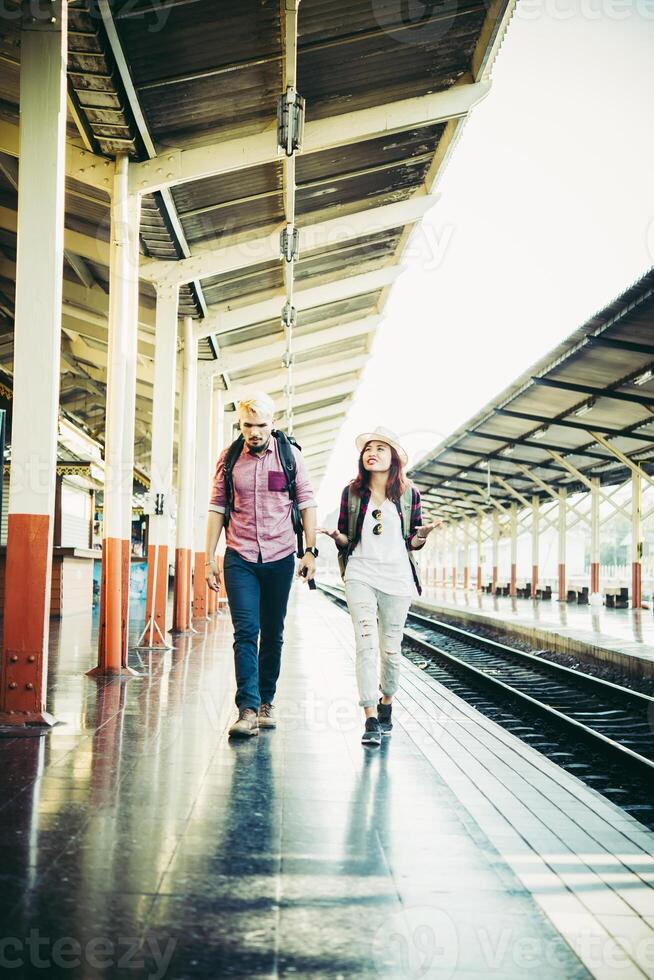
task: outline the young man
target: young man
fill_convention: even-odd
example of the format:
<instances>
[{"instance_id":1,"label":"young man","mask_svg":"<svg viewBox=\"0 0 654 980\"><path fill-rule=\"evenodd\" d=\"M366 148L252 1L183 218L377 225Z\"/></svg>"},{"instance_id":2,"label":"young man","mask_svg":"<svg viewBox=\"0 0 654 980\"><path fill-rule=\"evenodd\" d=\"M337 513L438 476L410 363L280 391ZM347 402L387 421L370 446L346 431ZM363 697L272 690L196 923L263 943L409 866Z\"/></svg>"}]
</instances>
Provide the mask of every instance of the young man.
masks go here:
<instances>
[{"instance_id":1,"label":"young man","mask_svg":"<svg viewBox=\"0 0 654 980\"><path fill-rule=\"evenodd\" d=\"M273 434L275 424L273 403L267 395L259 393L239 404L239 425L244 441L241 453L234 462L231 474L234 500L230 502L224 562L225 586L235 634L234 649L239 717L229 730L230 737L249 737L259 734L259 728L274 728L276 724L273 703L280 668L285 614L295 566L297 539L292 522L292 506L277 439ZM302 454L291 446L296 466L296 497L304 531L306 550L298 565L297 575L313 580L317 555L314 498ZM219 572L214 557L228 503L224 466L229 450L227 446L218 459L209 506L206 546L206 577L209 588L219 589Z\"/></svg>"}]
</instances>

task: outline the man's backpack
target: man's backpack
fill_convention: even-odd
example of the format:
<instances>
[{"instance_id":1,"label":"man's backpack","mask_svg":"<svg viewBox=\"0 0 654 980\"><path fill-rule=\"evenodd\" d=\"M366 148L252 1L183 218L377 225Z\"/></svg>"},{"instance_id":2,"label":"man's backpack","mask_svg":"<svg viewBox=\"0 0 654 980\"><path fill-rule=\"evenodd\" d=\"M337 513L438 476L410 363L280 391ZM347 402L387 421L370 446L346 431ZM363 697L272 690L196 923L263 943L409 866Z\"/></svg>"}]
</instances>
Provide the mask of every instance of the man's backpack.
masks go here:
<instances>
[{"instance_id":1,"label":"man's backpack","mask_svg":"<svg viewBox=\"0 0 654 980\"><path fill-rule=\"evenodd\" d=\"M280 460L286 479L286 488L292 504L291 511L292 525L297 538L297 552L299 558L304 554L303 535L303 527L296 497L296 463L292 447L296 448L301 452L301 447L292 436L288 436L280 430L272 430L272 435L276 441ZM227 528L234 503L233 468L242 451L245 439L241 433L228 448L223 465L223 472L225 484L226 501L223 527Z\"/></svg>"},{"instance_id":2,"label":"man's backpack","mask_svg":"<svg viewBox=\"0 0 654 980\"><path fill-rule=\"evenodd\" d=\"M352 544L355 538L357 523L361 506L361 498L349 486L347 511L348 515L348 528L347 532L348 546L338 551L338 562L342 579L345 574L346 565L352 551ZM402 526L402 532L404 540L408 544L410 534L412 510L412 489L409 485L404 491L399 501ZM409 556L411 563L415 567L415 557L409 549Z\"/></svg>"}]
</instances>

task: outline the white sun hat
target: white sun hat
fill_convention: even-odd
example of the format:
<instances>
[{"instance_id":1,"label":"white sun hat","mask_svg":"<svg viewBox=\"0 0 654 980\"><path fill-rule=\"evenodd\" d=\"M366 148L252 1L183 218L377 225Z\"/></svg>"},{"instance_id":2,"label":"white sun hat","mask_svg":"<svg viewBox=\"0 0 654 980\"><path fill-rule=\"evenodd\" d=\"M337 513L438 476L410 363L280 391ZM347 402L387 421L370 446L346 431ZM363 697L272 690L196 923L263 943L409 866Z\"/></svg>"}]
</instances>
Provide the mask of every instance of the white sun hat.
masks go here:
<instances>
[{"instance_id":1,"label":"white sun hat","mask_svg":"<svg viewBox=\"0 0 654 980\"><path fill-rule=\"evenodd\" d=\"M408 461L408 455L400 443L399 438L393 431L382 426L378 426L372 431L363 433L356 437L355 444L357 449L360 453L366 444L374 440L386 443L396 450L403 465L406 465Z\"/></svg>"}]
</instances>

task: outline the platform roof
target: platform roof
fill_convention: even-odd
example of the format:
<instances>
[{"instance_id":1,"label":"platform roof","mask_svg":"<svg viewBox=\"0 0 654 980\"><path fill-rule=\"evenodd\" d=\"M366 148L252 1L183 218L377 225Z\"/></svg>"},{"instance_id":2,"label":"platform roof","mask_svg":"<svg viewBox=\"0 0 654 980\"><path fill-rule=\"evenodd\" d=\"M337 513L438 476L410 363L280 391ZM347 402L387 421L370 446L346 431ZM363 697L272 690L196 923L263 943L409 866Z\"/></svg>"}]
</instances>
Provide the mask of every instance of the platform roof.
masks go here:
<instances>
[{"instance_id":1,"label":"platform roof","mask_svg":"<svg viewBox=\"0 0 654 980\"><path fill-rule=\"evenodd\" d=\"M427 511L452 521L513 502L521 506L534 495L547 499L560 488L583 492L595 476L603 485L623 482L636 465L647 475L654 473L654 268L547 354L413 467L410 474L420 489Z\"/></svg>"},{"instance_id":2,"label":"platform roof","mask_svg":"<svg viewBox=\"0 0 654 980\"><path fill-rule=\"evenodd\" d=\"M135 464L149 472L154 342L155 281L163 274L154 261L176 263L202 258L180 288L180 312L198 319L199 357L216 369L229 408L247 386L266 389L284 408L281 310L284 299L282 264L271 245L284 223L284 167L276 146L276 103L284 82L286 51L285 2L206 0L71 0L69 6L69 138L61 400L62 411L102 442L104 437L107 336L110 159L126 152L134 163L135 186L144 193L141 226L142 267ZM364 0L301 0L297 42L297 89L306 100L305 144L296 166L296 221L301 234L296 280L297 309L294 424L315 480L319 480L370 351L371 343L406 244L426 205L471 105L481 97L513 7L513 0L471 0L412 22L388 5ZM12 363L21 23L9 15L0 21L0 369L10 374ZM327 222L348 218L346 233ZM19 4L6 0L6 11L16 14Z\"/></svg>"}]
</instances>

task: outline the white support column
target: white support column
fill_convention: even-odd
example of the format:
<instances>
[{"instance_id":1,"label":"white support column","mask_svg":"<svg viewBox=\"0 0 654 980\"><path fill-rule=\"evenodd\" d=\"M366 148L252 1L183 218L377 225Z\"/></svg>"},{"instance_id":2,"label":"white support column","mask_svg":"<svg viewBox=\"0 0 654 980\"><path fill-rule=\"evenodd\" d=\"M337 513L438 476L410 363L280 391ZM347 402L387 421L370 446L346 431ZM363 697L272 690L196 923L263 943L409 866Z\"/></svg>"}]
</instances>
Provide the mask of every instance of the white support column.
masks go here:
<instances>
[{"instance_id":1,"label":"white support column","mask_svg":"<svg viewBox=\"0 0 654 980\"><path fill-rule=\"evenodd\" d=\"M139 203L128 191L128 158L124 155L116 158L111 205L110 279L108 327L106 414L105 435L105 474L103 524L102 572L98 642L98 664L88 675L134 674L127 664L127 629L128 585L131 542L131 507L133 472L134 405L136 378L137 323L138 283L138 237ZM126 538L128 519L130 531Z\"/></svg>"},{"instance_id":2,"label":"white support column","mask_svg":"<svg viewBox=\"0 0 654 980\"><path fill-rule=\"evenodd\" d=\"M558 584L559 602L567 601L566 564L567 520L567 491L564 487L558 490Z\"/></svg>"},{"instance_id":3,"label":"white support column","mask_svg":"<svg viewBox=\"0 0 654 980\"><path fill-rule=\"evenodd\" d=\"M169 649L166 637L167 627L168 570L171 556L169 552L172 521L176 508L173 480L173 458L177 352L178 308L178 286L162 286L157 289L155 332L154 375L152 421L151 484L149 496L148 571L146 610L146 626L141 639L147 648Z\"/></svg>"},{"instance_id":4,"label":"white support column","mask_svg":"<svg viewBox=\"0 0 654 980\"><path fill-rule=\"evenodd\" d=\"M223 423L224 427L223 438L223 446L228 446L233 442L237 435L236 428L238 421L238 416L237 412L230 412L224 411L223 416Z\"/></svg>"},{"instance_id":5,"label":"white support column","mask_svg":"<svg viewBox=\"0 0 654 980\"><path fill-rule=\"evenodd\" d=\"M591 536L590 559L590 594L599 593L600 583L600 489L599 478L593 476L591 491Z\"/></svg>"},{"instance_id":6,"label":"white support column","mask_svg":"<svg viewBox=\"0 0 654 980\"><path fill-rule=\"evenodd\" d=\"M447 585L447 556L448 546L447 542L448 530L448 525L445 525L442 532L441 547L441 557L442 565L441 563L442 577L442 588L444 592Z\"/></svg>"},{"instance_id":7,"label":"white support column","mask_svg":"<svg viewBox=\"0 0 654 980\"><path fill-rule=\"evenodd\" d=\"M194 492L193 543L194 552L193 561L194 568L192 618L206 619L208 611L208 588L205 575L205 543L210 487L213 471L212 466L213 456L211 440L213 397L213 377L205 372L199 375L197 382L195 468Z\"/></svg>"},{"instance_id":8,"label":"white support column","mask_svg":"<svg viewBox=\"0 0 654 980\"><path fill-rule=\"evenodd\" d=\"M464 590L467 592L470 586L470 519L466 516L464 519Z\"/></svg>"},{"instance_id":9,"label":"white support column","mask_svg":"<svg viewBox=\"0 0 654 980\"><path fill-rule=\"evenodd\" d=\"M482 587L482 529L483 515L480 513L477 518L476 525L477 559L477 591L481 591Z\"/></svg>"},{"instance_id":10,"label":"white support column","mask_svg":"<svg viewBox=\"0 0 654 980\"><path fill-rule=\"evenodd\" d=\"M517 504L513 502L510 509L510 541L511 559L510 586L509 593L511 597L515 597L517 593L517 541L518 521Z\"/></svg>"},{"instance_id":11,"label":"white support column","mask_svg":"<svg viewBox=\"0 0 654 980\"><path fill-rule=\"evenodd\" d=\"M194 334L192 317L186 316L183 321L183 380L178 459L178 507L174 594L173 633L191 631L191 558L193 543L193 511L194 495L197 362L197 341Z\"/></svg>"},{"instance_id":12,"label":"white support column","mask_svg":"<svg viewBox=\"0 0 654 980\"><path fill-rule=\"evenodd\" d=\"M458 558L457 549L458 545L457 538L457 531L458 523L454 519L451 526L451 560L452 588L454 592L457 587L457 572Z\"/></svg>"},{"instance_id":13,"label":"white support column","mask_svg":"<svg viewBox=\"0 0 654 980\"><path fill-rule=\"evenodd\" d=\"M51 725L56 720L45 710L48 648L60 366L62 282L64 238L67 6L57 1L48 6L49 18L32 19L33 10L28 4L21 32L20 106L20 166L18 196L18 235L16 276L13 377L13 409L4 604L4 627L0 707L1 723Z\"/></svg>"},{"instance_id":14,"label":"white support column","mask_svg":"<svg viewBox=\"0 0 654 980\"><path fill-rule=\"evenodd\" d=\"M642 532L642 480L640 472L633 471L632 476L632 597L632 609L641 608L642 604L642 565L641 567L643 549Z\"/></svg>"},{"instance_id":15,"label":"white support column","mask_svg":"<svg viewBox=\"0 0 654 980\"><path fill-rule=\"evenodd\" d=\"M539 549L540 527L540 498L535 493L532 497L532 568L531 591L531 598L535 599L538 586L539 576Z\"/></svg>"},{"instance_id":16,"label":"white support column","mask_svg":"<svg viewBox=\"0 0 654 980\"><path fill-rule=\"evenodd\" d=\"M131 194L128 199L127 208L128 223L127 234L129 246L129 278L126 286L128 311L126 359L123 366L125 371L125 402L123 420L123 481L121 486L123 537L122 570L122 608L121 661L123 668L127 667L129 621L129 585L131 562L135 423L136 389L136 378L138 351L139 269L139 234L141 203L140 196Z\"/></svg>"},{"instance_id":17,"label":"white support column","mask_svg":"<svg viewBox=\"0 0 654 980\"><path fill-rule=\"evenodd\" d=\"M500 535L499 514L495 509L492 518L492 594L496 595L498 583L499 551L499 539Z\"/></svg>"}]
</instances>

